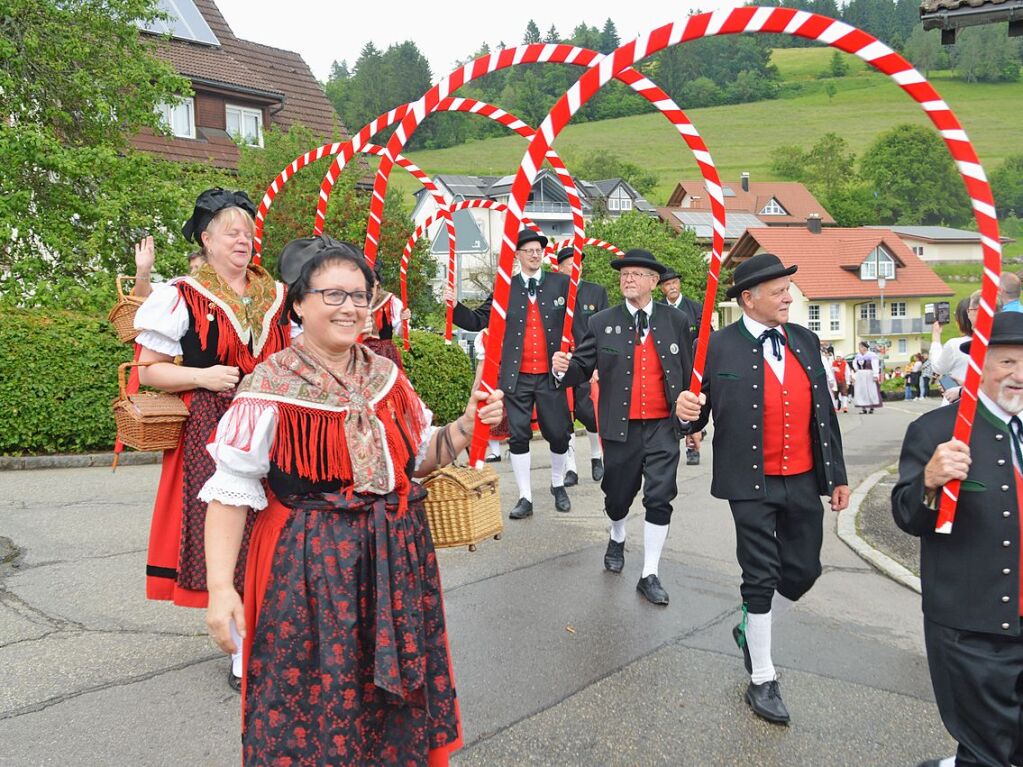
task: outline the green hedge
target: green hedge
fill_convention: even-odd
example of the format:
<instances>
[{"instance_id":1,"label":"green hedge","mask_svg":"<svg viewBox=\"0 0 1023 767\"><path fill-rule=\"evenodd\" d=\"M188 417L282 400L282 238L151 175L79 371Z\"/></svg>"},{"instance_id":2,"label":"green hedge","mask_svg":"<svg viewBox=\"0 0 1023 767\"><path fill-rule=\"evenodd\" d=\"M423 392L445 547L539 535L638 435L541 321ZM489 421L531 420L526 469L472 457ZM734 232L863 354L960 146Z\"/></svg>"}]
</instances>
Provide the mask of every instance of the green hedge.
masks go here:
<instances>
[{"instance_id":1,"label":"green hedge","mask_svg":"<svg viewBox=\"0 0 1023 767\"><path fill-rule=\"evenodd\" d=\"M110 405L117 395L116 366L131 359L131 347L118 341L105 318L66 312L0 311L0 434L0 455L23 455L106 451L111 449L116 434ZM412 331L412 349L404 355L405 367L419 395L435 414L436 423L447 423L463 412L474 377L470 361L458 346L446 346L440 336L421 331Z\"/></svg>"},{"instance_id":2,"label":"green hedge","mask_svg":"<svg viewBox=\"0 0 1023 767\"><path fill-rule=\"evenodd\" d=\"M442 424L451 422L463 412L467 403L474 377L474 372L469 358L457 344L448 345L444 343L442 336L422 331L412 330L410 334L410 351L403 351L403 362L406 371L416 391L429 408L433 411L435 423Z\"/></svg>"},{"instance_id":3,"label":"green hedge","mask_svg":"<svg viewBox=\"0 0 1023 767\"><path fill-rule=\"evenodd\" d=\"M112 448L115 431L110 405L117 395L116 369L118 364L131 359L131 347L119 342L105 318L66 312L0 311L0 425L0 455L16 455L104 451Z\"/></svg>"}]
</instances>

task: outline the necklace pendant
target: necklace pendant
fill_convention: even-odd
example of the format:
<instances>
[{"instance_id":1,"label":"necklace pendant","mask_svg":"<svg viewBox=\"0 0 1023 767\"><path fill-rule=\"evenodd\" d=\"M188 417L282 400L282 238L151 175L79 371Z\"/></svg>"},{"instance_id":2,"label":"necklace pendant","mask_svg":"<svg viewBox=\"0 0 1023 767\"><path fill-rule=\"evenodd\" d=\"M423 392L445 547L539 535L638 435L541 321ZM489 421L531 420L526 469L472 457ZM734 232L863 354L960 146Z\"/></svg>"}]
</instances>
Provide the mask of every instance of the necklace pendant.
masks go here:
<instances>
[{"instance_id":1,"label":"necklace pendant","mask_svg":"<svg viewBox=\"0 0 1023 767\"><path fill-rule=\"evenodd\" d=\"M243 296L242 298L242 302L245 306L249 306L252 302L252 298L248 296Z\"/></svg>"}]
</instances>

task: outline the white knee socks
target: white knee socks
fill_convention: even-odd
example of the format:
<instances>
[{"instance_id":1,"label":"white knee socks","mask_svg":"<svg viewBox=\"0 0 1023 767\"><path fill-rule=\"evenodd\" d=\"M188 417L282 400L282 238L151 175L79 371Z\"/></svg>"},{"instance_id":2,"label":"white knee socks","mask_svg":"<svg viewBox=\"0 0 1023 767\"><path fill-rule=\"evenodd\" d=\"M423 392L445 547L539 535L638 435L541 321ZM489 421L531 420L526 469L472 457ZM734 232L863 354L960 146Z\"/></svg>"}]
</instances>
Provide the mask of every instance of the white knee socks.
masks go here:
<instances>
[{"instance_id":1,"label":"white knee socks","mask_svg":"<svg viewBox=\"0 0 1023 767\"><path fill-rule=\"evenodd\" d=\"M565 471L570 471L578 473L575 451L575 442L576 438L573 431L569 441L569 448L566 454L566 460Z\"/></svg>"},{"instance_id":2,"label":"white knee socks","mask_svg":"<svg viewBox=\"0 0 1023 767\"><path fill-rule=\"evenodd\" d=\"M230 622L230 627L231 637L238 651L231 654L232 664L232 672L234 676L239 677L243 676L242 647L243 641L233 618Z\"/></svg>"},{"instance_id":3,"label":"white knee socks","mask_svg":"<svg viewBox=\"0 0 1023 767\"><path fill-rule=\"evenodd\" d=\"M590 444L591 459L598 459L602 458L602 448L599 436L596 432L587 432L587 436Z\"/></svg>"},{"instance_id":4,"label":"white knee socks","mask_svg":"<svg viewBox=\"0 0 1023 767\"><path fill-rule=\"evenodd\" d=\"M561 454L556 454L551 452L551 485L554 487L562 487L564 484L564 476L568 459L568 452Z\"/></svg>"},{"instance_id":5,"label":"white knee socks","mask_svg":"<svg viewBox=\"0 0 1023 767\"><path fill-rule=\"evenodd\" d=\"M501 454L500 446L500 442L496 440L488 440L487 457L499 457Z\"/></svg>"},{"instance_id":6,"label":"white knee socks","mask_svg":"<svg viewBox=\"0 0 1023 767\"><path fill-rule=\"evenodd\" d=\"M511 453L510 458L512 467L518 489L519 497L531 502L530 465L530 454L527 452L519 454Z\"/></svg>"},{"instance_id":7,"label":"white knee socks","mask_svg":"<svg viewBox=\"0 0 1023 767\"><path fill-rule=\"evenodd\" d=\"M621 520L611 520L610 539L620 544L626 540L626 534L625 525L626 519L624 516Z\"/></svg>"},{"instance_id":8,"label":"white knee socks","mask_svg":"<svg viewBox=\"0 0 1023 767\"><path fill-rule=\"evenodd\" d=\"M758 685L777 679L771 656L772 616L771 611L763 614L748 613L747 618L747 624L745 632L745 639L752 663L751 681Z\"/></svg>"},{"instance_id":9,"label":"white knee socks","mask_svg":"<svg viewBox=\"0 0 1023 767\"><path fill-rule=\"evenodd\" d=\"M655 525L649 522L644 522L644 563L641 577L658 574L658 566L661 553L668 533L669 525Z\"/></svg>"}]
</instances>

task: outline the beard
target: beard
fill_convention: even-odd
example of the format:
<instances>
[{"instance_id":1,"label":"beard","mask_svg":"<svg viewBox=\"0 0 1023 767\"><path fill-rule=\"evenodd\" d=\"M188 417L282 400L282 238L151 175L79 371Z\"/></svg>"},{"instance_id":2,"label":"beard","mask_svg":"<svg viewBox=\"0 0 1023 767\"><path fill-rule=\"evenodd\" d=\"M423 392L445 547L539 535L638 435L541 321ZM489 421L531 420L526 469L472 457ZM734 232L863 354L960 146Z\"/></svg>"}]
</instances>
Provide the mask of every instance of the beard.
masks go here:
<instances>
[{"instance_id":1,"label":"beard","mask_svg":"<svg viewBox=\"0 0 1023 767\"><path fill-rule=\"evenodd\" d=\"M1009 386L1004 383L999 386L998 396L996 400L998 404L1002 409L1011 414L1016 415L1023 411L1023 390L1009 388Z\"/></svg>"}]
</instances>

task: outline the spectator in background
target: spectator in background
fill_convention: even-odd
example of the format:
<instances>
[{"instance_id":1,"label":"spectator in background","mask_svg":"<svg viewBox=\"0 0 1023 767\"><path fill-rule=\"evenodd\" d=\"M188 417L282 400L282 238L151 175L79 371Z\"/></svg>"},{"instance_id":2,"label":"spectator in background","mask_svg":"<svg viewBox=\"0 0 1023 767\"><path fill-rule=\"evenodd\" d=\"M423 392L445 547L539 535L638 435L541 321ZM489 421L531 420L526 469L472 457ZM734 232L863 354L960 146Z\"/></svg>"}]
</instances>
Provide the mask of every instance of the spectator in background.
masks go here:
<instances>
[{"instance_id":1,"label":"spectator in background","mask_svg":"<svg viewBox=\"0 0 1023 767\"><path fill-rule=\"evenodd\" d=\"M932 327L932 341L929 352L932 366L932 375L940 380L944 375L951 378L959 385L954 387L943 387L943 395L948 403L958 400L961 386L965 379L968 365L968 355L960 350L960 346L971 338L973 330L973 323L979 309L980 291L976 291L971 297L962 299L957 306L955 316L960 335L947 341L942 345L941 340L942 326L936 322Z\"/></svg>"},{"instance_id":2,"label":"spectator in background","mask_svg":"<svg viewBox=\"0 0 1023 767\"><path fill-rule=\"evenodd\" d=\"M1021 284L1020 277L1011 272L1003 272L999 281L998 300L1002 304L1001 311L1023 312L1023 306L1020 302Z\"/></svg>"},{"instance_id":3,"label":"spectator in background","mask_svg":"<svg viewBox=\"0 0 1023 767\"><path fill-rule=\"evenodd\" d=\"M921 375L922 365L921 355L917 354L912 357L905 371L905 399L910 400L914 399L919 388L919 383Z\"/></svg>"},{"instance_id":4,"label":"spectator in background","mask_svg":"<svg viewBox=\"0 0 1023 767\"><path fill-rule=\"evenodd\" d=\"M921 398L929 397L929 388L931 379L933 376L932 364L928 352L924 351L919 354L921 361L920 382L919 389Z\"/></svg>"},{"instance_id":5,"label":"spectator in background","mask_svg":"<svg viewBox=\"0 0 1023 767\"><path fill-rule=\"evenodd\" d=\"M836 354L833 346L828 346L828 352L832 362L832 367L838 392L836 403L836 410L840 407L843 412L848 412L849 394L848 365L844 357Z\"/></svg>"},{"instance_id":6,"label":"spectator in background","mask_svg":"<svg viewBox=\"0 0 1023 767\"><path fill-rule=\"evenodd\" d=\"M131 293L135 297L145 299L152 293L152 269L155 262L155 254L154 239L151 235L144 238L135 244L135 256L136 272L135 281ZM200 267L206 262L201 249L189 254L189 274L194 276Z\"/></svg>"}]
</instances>

